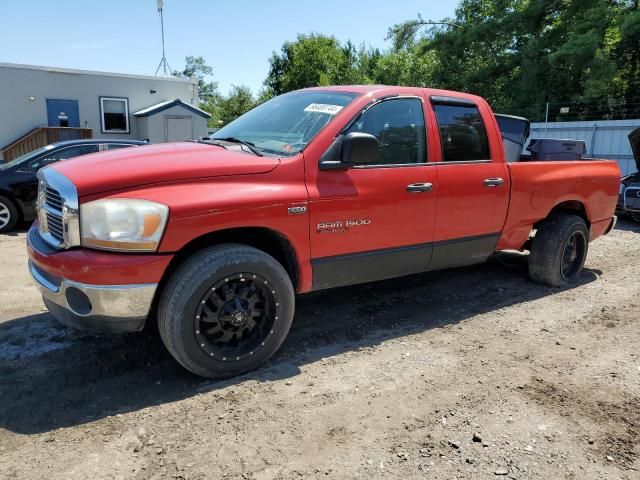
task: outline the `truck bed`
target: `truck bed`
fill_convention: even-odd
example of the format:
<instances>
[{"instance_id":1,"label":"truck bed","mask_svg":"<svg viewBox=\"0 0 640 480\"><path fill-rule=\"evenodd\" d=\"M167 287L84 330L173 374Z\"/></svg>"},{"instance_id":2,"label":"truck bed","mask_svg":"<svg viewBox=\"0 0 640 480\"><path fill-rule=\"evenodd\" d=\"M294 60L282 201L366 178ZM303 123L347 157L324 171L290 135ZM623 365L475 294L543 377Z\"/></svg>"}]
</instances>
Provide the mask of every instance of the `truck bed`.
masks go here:
<instances>
[{"instance_id":1,"label":"truck bed","mask_svg":"<svg viewBox=\"0 0 640 480\"><path fill-rule=\"evenodd\" d=\"M590 220L591 240L605 233L615 212L614 200L617 199L621 174L617 162L610 160L575 160L573 161L535 161L512 163L507 164L511 179L511 194L508 211L503 232L498 244L497 249L521 249L528 239L533 225L547 217L554 208L574 210Z\"/></svg>"}]
</instances>

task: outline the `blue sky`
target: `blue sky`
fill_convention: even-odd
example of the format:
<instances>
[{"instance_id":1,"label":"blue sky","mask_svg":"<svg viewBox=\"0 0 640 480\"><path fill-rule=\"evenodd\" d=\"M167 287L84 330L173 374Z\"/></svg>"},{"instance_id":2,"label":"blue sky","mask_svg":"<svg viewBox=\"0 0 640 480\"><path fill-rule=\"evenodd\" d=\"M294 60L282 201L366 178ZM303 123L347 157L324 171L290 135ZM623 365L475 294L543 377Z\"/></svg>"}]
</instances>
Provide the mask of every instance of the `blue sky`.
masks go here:
<instances>
[{"instance_id":1,"label":"blue sky","mask_svg":"<svg viewBox=\"0 0 640 480\"><path fill-rule=\"evenodd\" d=\"M436 20L453 15L457 0L424 1L412 0L350 2L345 0L299 1L285 0L165 0L165 29L167 56L170 66L175 69L182 69L186 55L203 56L214 69L213 79L218 82L222 92L226 93L231 84L248 85L255 93L260 88L269 68L268 60L274 50L279 51L283 42L295 39L297 34L316 32L335 36L342 41L350 39L357 45L363 43L384 49L389 45L384 40L389 26L422 14L424 18ZM3 40L0 44L0 62L19 63L140 74L154 74L161 57L160 26L155 0L0 0L0 16Z\"/></svg>"}]
</instances>

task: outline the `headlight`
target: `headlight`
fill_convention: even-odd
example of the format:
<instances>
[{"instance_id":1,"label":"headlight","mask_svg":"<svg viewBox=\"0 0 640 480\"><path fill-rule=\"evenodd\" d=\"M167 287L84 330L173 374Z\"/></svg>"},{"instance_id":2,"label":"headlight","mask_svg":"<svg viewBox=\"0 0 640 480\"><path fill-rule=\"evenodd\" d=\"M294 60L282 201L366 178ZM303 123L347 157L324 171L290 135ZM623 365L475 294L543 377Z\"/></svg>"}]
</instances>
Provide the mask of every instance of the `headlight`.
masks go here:
<instances>
[{"instance_id":1,"label":"headlight","mask_svg":"<svg viewBox=\"0 0 640 480\"><path fill-rule=\"evenodd\" d=\"M103 199L80 205L81 242L83 246L109 250L144 251L156 251L160 242L168 217L168 206L147 200L129 199Z\"/></svg>"}]
</instances>

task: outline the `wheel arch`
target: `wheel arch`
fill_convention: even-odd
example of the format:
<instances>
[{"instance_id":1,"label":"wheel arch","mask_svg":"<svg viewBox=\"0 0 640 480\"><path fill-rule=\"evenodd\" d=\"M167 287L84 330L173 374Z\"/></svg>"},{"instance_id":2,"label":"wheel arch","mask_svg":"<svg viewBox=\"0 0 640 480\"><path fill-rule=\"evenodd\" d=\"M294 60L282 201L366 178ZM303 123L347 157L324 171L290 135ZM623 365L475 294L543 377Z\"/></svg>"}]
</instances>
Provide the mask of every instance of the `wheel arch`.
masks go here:
<instances>
[{"instance_id":1,"label":"wheel arch","mask_svg":"<svg viewBox=\"0 0 640 480\"><path fill-rule=\"evenodd\" d=\"M566 213L576 215L582 218L585 222L588 228L590 228L591 224L588 213L584 204L584 203L579 200L564 200L553 207L549 212L545 218L536 223L535 227L539 226L539 223L554 215L559 214Z\"/></svg>"},{"instance_id":2,"label":"wheel arch","mask_svg":"<svg viewBox=\"0 0 640 480\"><path fill-rule=\"evenodd\" d=\"M184 260L198 251L211 246L227 243L241 244L256 248L270 255L283 266L290 278L294 288L298 287L300 278L299 263L291 241L281 233L268 227L234 227L210 232L191 240L176 253L164 274L162 284Z\"/></svg>"}]
</instances>

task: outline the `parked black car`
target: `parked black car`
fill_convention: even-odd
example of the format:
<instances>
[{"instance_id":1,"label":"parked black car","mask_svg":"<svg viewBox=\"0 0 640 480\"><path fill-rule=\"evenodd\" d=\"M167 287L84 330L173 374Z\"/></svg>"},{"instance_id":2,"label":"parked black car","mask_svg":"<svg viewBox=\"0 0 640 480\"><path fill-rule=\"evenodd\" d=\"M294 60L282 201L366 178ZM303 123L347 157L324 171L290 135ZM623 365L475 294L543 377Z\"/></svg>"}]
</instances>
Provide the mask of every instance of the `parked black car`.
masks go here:
<instances>
[{"instance_id":1,"label":"parked black car","mask_svg":"<svg viewBox=\"0 0 640 480\"><path fill-rule=\"evenodd\" d=\"M626 176L621 179L621 184L617 208L617 212L622 215L627 215L635 220L640 222L640 171ZM640 127L629 134L629 139L638 170L640 170Z\"/></svg>"},{"instance_id":2,"label":"parked black car","mask_svg":"<svg viewBox=\"0 0 640 480\"><path fill-rule=\"evenodd\" d=\"M58 161L101 151L149 144L146 141L129 140L84 139L58 142L35 150L6 163L0 163L0 233L11 231L19 220L29 221L35 219L35 202L37 194L38 183L36 175L38 169Z\"/></svg>"}]
</instances>

